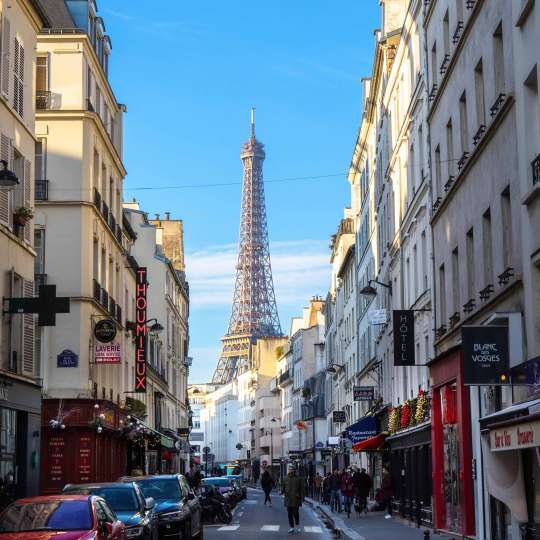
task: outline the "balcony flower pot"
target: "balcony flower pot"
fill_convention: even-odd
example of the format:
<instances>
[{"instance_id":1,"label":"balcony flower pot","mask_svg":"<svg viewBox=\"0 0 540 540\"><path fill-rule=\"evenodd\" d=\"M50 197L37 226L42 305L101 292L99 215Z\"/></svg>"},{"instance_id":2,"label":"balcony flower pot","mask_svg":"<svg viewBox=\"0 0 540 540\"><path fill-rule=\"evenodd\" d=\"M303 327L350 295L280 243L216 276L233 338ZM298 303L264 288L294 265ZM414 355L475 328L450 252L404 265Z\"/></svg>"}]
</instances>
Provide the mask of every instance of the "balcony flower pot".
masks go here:
<instances>
[{"instance_id":1,"label":"balcony flower pot","mask_svg":"<svg viewBox=\"0 0 540 540\"><path fill-rule=\"evenodd\" d=\"M13 219L14 223L20 226L25 226L34 216L32 209L25 207L20 207L14 212Z\"/></svg>"}]
</instances>

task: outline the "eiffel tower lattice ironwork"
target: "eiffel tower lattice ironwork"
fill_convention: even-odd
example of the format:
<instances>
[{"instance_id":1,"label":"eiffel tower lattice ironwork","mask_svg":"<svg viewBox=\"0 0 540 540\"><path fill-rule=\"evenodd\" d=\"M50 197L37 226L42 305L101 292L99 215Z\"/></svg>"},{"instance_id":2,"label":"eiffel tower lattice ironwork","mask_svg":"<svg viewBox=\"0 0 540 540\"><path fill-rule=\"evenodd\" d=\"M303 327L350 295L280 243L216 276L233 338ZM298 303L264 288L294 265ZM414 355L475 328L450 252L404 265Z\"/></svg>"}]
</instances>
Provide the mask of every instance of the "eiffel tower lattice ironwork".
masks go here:
<instances>
[{"instance_id":1,"label":"eiffel tower lattice ironwork","mask_svg":"<svg viewBox=\"0 0 540 540\"><path fill-rule=\"evenodd\" d=\"M226 384L250 367L250 348L257 338L282 336L275 298L270 258L262 167L265 157L264 146L255 138L254 109L251 109L251 131L249 140L241 147L241 159L243 163L243 178L241 220L238 256L236 270L236 278L231 316L227 333L222 339L222 351L213 378L213 383Z\"/></svg>"}]
</instances>

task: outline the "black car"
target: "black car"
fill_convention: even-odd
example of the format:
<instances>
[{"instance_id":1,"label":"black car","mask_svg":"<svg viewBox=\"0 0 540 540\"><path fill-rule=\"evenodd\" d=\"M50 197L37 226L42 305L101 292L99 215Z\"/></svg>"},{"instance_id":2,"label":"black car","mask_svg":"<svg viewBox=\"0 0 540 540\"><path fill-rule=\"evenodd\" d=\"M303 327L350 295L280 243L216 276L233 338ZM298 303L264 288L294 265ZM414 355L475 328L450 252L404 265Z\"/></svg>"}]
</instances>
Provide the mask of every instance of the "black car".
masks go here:
<instances>
[{"instance_id":1,"label":"black car","mask_svg":"<svg viewBox=\"0 0 540 540\"><path fill-rule=\"evenodd\" d=\"M153 498L156 502L155 510L158 517L160 539L164 540L175 539L189 540L194 539L203 540L202 508L198 498L192 491L183 475L177 474L167 474L165 475L154 475L135 477L124 477L119 480L125 482L136 482L143 492L145 497Z\"/></svg>"},{"instance_id":2,"label":"black car","mask_svg":"<svg viewBox=\"0 0 540 540\"><path fill-rule=\"evenodd\" d=\"M125 524L125 533L128 539L147 540L158 540L159 535L158 528L158 519L155 510L155 501L151 498L145 498L140 487L134 482L117 482L113 483L67 484L63 490L64 494L94 495L102 497L116 514L119 520Z\"/></svg>"}]
</instances>

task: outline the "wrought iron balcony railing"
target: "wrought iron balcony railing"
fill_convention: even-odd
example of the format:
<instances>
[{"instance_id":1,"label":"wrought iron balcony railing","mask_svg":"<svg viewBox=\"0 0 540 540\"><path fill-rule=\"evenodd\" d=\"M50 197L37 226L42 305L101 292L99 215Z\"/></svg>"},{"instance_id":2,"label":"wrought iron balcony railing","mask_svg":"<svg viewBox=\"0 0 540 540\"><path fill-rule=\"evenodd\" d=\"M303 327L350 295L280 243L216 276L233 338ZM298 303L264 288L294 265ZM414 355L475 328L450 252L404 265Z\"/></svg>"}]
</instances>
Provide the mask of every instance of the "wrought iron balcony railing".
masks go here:
<instances>
[{"instance_id":1,"label":"wrought iron balcony railing","mask_svg":"<svg viewBox=\"0 0 540 540\"><path fill-rule=\"evenodd\" d=\"M99 283L96 279L93 279L93 294L94 300L98 301L96 302L101 302L101 287Z\"/></svg>"},{"instance_id":2,"label":"wrought iron balcony railing","mask_svg":"<svg viewBox=\"0 0 540 540\"><path fill-rule=\"evenodd\" d=\"M48 188L49 180L37 179L35 181L35 200L40 201L44 201L48 200Z\"/></svg>"},{"instance_id":3,"label":"wrought iron balcony railing","mask_svg":"<svg viewBox=\"0 0 540 540\"><path fill-rule=\"evenodd\" d=\"M473 311L475 308L476 304L476 300L473 298L471 298L467 303L463 305L463 309L465 313L469 313Z\"/></svg>"},{"instance_id":4,"label":"wrought iron balcony railing","mask_svg":"<svg viewBox=\"0 0 540 540\"><path fill-rule=\"evenodd\" d=\"M473 144L475 147L479 143L483 136L486 130L486 126L483 124L481 124L473 138Z\"/></svg>"},{"instance_id":5,"label":"wrought iron balcony railing","mask_svg":"<svg viewBox=\"0 0 540 540\"><path fill-rule=\"evenodd\" d=\"M532 170L532 181L533 185L540 183L540 154L531 162Z\"/></svg>"},{"instance_id":6,"label":"wrought iron balcony railing","mask_svg":"<svg viewBox=\"0 0 540 540\"><path fill-rule=\"evenodd\" d=\"M36 90L36 110L47 110L51 108L51 92L43 90Z\"/></svg>"},{"instance_id":7,"label":"wrought iron balcony railing","mask_svg":"<svg viewBox=\"0 0 540 540\"><path fill-rule=\"evenodd\" d=\"M101 212L102 198L100 192L96 189L98 188L94 188L94 204L98 210L100 212Z\"/></svg>"},{"instance_id":8,"label":"wrought iron balcony railing","mask_svg":"<svg viewBox=\"0 0 540 540\"><path fill-rule=\"evenodd\" d=\"M511 278L515 276L513 267L507 267L502 273L498 275L498 279L499 285L504 285L508 284Z\"/></svg>"},{"instance_id":9,"label":"wrought iron balcony railing","mask_svg":"<svg viewBox=\"0 0 540 540\"><path fill-rule=\"evenodd\" d=\"M500 93L496 99L495 103L490 108L490 114L491 118L494 118L497 114L504 103L506 99L506 94L504 93Z\"/></svg>"},{"instance_id":10,"label":"wrought iron balcony railing","mask_svg":"<svg viewBox=\"0 0 540 540\"><path fill-rule=\"evenodd\" d=\"M459 42L461 35L461 33L464 27L464 22L462 21L458 21L456 25L456 28L452 38L453 42L453 44L457 44Z\"/></svg>"}]
</instances>

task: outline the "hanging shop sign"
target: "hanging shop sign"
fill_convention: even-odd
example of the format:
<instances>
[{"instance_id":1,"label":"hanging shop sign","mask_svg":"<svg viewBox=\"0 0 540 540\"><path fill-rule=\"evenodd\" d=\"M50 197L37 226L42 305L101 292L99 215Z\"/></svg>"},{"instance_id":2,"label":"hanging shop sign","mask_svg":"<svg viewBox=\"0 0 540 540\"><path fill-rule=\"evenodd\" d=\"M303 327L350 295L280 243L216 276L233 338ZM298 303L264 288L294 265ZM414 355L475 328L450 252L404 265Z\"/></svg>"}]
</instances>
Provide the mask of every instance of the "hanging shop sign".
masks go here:
<instances>
[{"instance_id":1,"label":"hanging shop sign","mask_svg":"<svg viewBox=\"0 0 540 540\"><path fill-rule=\"evenodd\" d=\"M414 324L414 312L410 310L393 310L393 327L394 349L394 366L415 366L415 360Z\"/></svg>"},{"instance_id":2,"label":"hanging shop sign","mask_svg":"<svg viewBox=\"0 0 540 540\"><path fill-rule=\"evenodd\" d=\"M538 447L540 446L540 421L521 423L514 426L508 426L490 431L490 447L492 451L516 450L520 449Z\"/></svg>"},{"instance_id":3,"label":"hanging shop sign","mask_svg":"<svg viewBox=\"0 0 540 540\"><path fill-rule=\"evenodd\" d=\"M78 367L78 355L71 350L65 348L61 353L57 355L57 367L60 368Z\"/></svg>"},{"instance_id":4,"label":"hanging shop sign","mask_svg":"<svg viewBox=\"0 0 540 540\"><path fill-rule=\"evenodd\" d=\"M346 428L345 431L347 439L353 444L357 443L372 437L377 434L377 430L375 417L371 416L366 416L357 422Z\"/></svg>"},{"instance_id":5,"label":"hanging shop sign","mask_svg":"<svg viewBox=\"0 0 540 540\"><path fill-rule=\"evenodd\" d=\"M462 335L463 356L464 364L464 385L498 385L510 383L509 369L508 326L462 326Z\"/></svg>"},{"instance_id":6,"label":"hanging shop sign","mask_svg":"<svg viewBox=\"0 0 540 540\"><path fill-rule=\"evenodd\" d=\"M136 310L135 335L135 392L140 393L146 393L147 385L147 322L147 290L148 286L147 277L147 267L139 267L136 271L136 295L135 306Z\"/></svg>"},{"instance_id":7,"label":"hanging shop sign","mask_svg":"<svg viewBox=\"0 0 540 540\"><path fill-rule=\"evenodd\" d=\"M370 401L374 400L374 394L375 386L353 386L353 401Z\"/></svg>"},{"instance_id":8,"label":"hanging shop sign","mask_svg":"<svg viewBox=\"0 0 540 540\"><path fill-rule=\"evenodd\" d=\"M380 325L388 323L388 314L386 309L378 309L376 310L372 310L368 311L368 321L370 325Z\"/></svg>"},{"instance_id":9,"label":"hanging shop sign","mask_svg":"<svg viewBox=\"0 0 540 540\"><path fill-rule=\"evenodd\" d=\"M333 446L339 446L340 442L340 437L338 436L329 436L328 439L328 443L327 441L328 446L332 447Z\"/></svg>"},{"instance_id":10,"label":"hanging shop sign","mask_svg":"<svg viewBox=\"0 0 540 540\"><path fill-rule=\"evenodd\" d=\"M100 343L95 345L94 359L96 364L120 364L122 360L121 347L120 343L110 343L102 344Z\"/></svg>"},{"instance_id":11,"label":"hanging shop sign","mask_svg":"<svg viewBox=\"0 0 540 540\"><path fill-rule=\"evenodd\" d=\"M345 411L333 411L333 422L336 423L345 423L346 421L346 416Z\"/></svg>"},{"instance_id":12,"label":"hanging shop sign","mask_svg":"<svg viewBox=\"0 0 540 540\"><path fill-rule=\"evenodd\" d=\"M115 322L111 319L102 319L97 321L94 327L94 335L97 340L102 343L110 343L116 338L117 332L116 326Z\"/></svg>"}]
</instances>

